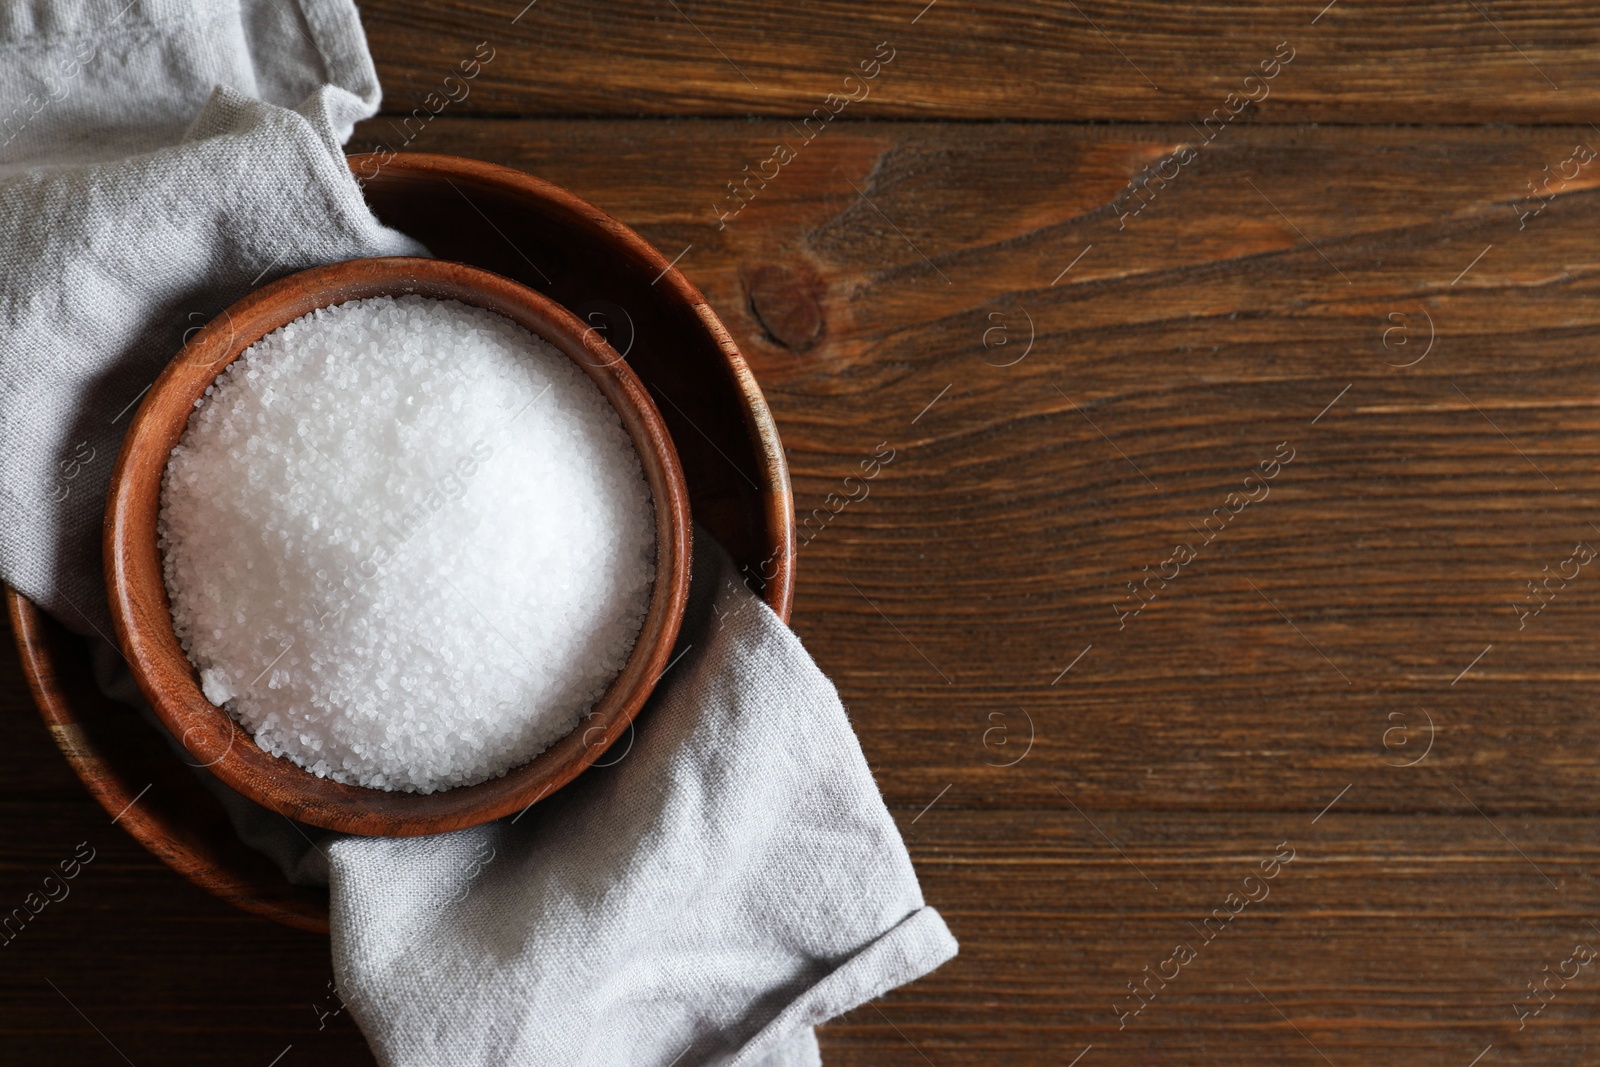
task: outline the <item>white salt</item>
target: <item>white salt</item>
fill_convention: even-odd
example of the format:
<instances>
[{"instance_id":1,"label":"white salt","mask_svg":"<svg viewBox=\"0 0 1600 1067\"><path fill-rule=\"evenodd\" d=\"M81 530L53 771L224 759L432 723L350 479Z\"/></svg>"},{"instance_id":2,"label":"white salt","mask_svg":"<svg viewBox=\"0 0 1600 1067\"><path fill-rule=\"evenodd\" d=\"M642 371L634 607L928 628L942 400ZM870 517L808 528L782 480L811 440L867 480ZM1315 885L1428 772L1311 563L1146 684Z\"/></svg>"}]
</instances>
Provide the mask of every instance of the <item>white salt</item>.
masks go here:
<instances>
[{"instance_id":1,"label":"white salt","mask_svg":"<svg viewBox=\"0 0 1600 1067\"><path fill-rule=\"evenodd\" d=\"M624 665L641 629L654 577L655 512L637 453L610 402L568 357L502 316L458 303L409 296L356 301L312 313L262 338L224 371L199 402L165 472L158 534L177 633L211 701L223 707L267 750L337 782L424 793L480 782L525 762L573 729Z\"/></svg>"}]
</instances>

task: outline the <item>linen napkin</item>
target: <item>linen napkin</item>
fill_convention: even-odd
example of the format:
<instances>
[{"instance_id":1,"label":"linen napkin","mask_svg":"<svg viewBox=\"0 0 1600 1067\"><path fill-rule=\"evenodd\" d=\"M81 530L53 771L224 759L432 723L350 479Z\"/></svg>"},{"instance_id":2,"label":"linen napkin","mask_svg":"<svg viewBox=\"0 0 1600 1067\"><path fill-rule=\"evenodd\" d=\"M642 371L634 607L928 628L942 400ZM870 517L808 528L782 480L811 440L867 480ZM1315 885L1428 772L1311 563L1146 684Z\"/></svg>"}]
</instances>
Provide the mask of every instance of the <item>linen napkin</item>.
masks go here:
<instances>
[{"instance_id":1,"label":"linen napkin","mask_svg":"<svg viewBox=\"0 0 1600 1067\"><path fill-rule=\"evenodd\" d=\"M701 531L678 661L625 741L578 781L516 817L451 835L401 840L326 835L317 839L216 784L242 835L300 881L329 881L338 988L383 1064L817 1064L814 1025L935 968L957 950L937 911L925 906L910 863L834 691L789 630L737 579L731 560ZM131 407L188 334L251 288L305 266L368 255L426 254L416 243L373 219L339 152L355 121L375 113L380 93L354 6L347 0L33 0L0 8L0 233L0 359L0 576L81 634L109 634L99 563L100 520L108 477ZM101 653L102 685L138 706L124 667L108 646Z\"/></svg>"},{"instance_id":2,"label":"linen napkin","mask_svg":"<svg viewBox=\"0 0 1600 1067\"><path fill-rule=\"evenodd\" d=\"M676 662L628 735L581 778L519 817L423 840L341 837L328 844L336 982L357 1019L386 1021L366 1032L386 1064L796 1064L817 1063L811 1027L922 975L955 954L956 944L936 910L925 906L905 848L877 790L837 694L792 633L745 585L721 546L697 529L693 586Z\"/></svg>"},{"instance_id":3,"label":"linen napkin","mask_svg":"<svg viewBox=\"0 0 1600 1067\"><path fill-rule=\"evenodd\" d=\"M416 242L377 223L348 174L339 147L356 119L375 112L380 93L354 7L348 2L265 0L242 5L191 0L39 0L0 6L0 254L0 502L13 514L0 528L0 575L79 633L110 634L99 569L101 521L109 474L133 404L191 332L257 285L308 266L364 256L426 253Z\"/></svg>"}]
</instances>

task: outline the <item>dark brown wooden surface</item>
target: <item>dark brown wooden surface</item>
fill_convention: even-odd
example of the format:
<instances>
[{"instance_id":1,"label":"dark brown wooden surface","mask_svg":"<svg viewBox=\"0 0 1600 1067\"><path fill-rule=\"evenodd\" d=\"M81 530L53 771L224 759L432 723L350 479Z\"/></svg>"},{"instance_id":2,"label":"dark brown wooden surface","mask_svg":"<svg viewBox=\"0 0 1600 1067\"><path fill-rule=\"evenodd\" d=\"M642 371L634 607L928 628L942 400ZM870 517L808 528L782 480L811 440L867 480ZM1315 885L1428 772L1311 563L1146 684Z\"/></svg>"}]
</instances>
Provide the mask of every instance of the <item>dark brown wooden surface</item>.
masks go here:
<instances>
[{"instance_id":1,"label":"dark brown wooden surface","mask_svg":"<svg viewBox=\"0 0 1600 1067\"><path fill-rule=\"evenodd\" d=\"M441 0L425 5L383 0L361 6L392 110L408 112L483 41L496 51L461 108L479 113L534 115L766 115L789 118L807 114L883 40L898 54L864 106L876 117L1149 121L1198 119L1214 108L1284 40L1308 60L1271 92L1271 121L1447 123L1591 121L1599 82L1600 26L1584 0L1334 0L1235 0L1225 3L1168 4L1155 0L1081 0L1052 4L1021 0L979 4L918 0L862 4L838 0L780 7L743 0L615 0L601 5L519 0Z\"/></svg>"},{"instance_id":2,"label":"dark brown wooden surface","mask_svg":"<svg viewBox=\"0 0 1600 1067\"><path fill-rule=\"evenodd\" d=\"M467 100L424 125L409 147L506 162L565 186L642 231L707 292L759 375L785 438L801 519L818 512L801 556L793 625L840 689L924 884L963 945L956 961L821 1030L827 1064L1408 1064L1591 1063L1599 1035L1600 967L1586 966L1520 1031L1514 1007L1581 942L1600 947L1600 730L1592 711L1599 676L1600 566L1588 564L1518 629L1529 581L1560 571L1580 541L1600 546L1600 429L1593 335L1600 322L1600 158L1551 180L1542 211L1528 189L1599 143L1595 15L1581 4L1335 4L1313 25L1321 5L954 5L813 6L798 10L734 3L573 5L541 0L513 24L520 2L365 6L391 115L361 126L352 148L399 144L398 123L481 40L497 47ZM240 914L194 890L127 841L73 780L33 712L9 653L0 662L0 906L13 906L84 839L100 856L4 953L0 1026L20 1062L166 1062L291 1064L365 1062L359 1035L342 1015L316 1030L329 976L325 942ZM868 100L852 105L720 229L728 189L884 39L898 49ZM1142 613L1117 629L1126 583L1158 568L1283 442L1295 456ZM1282 39L1297 48L1263 105L1250 104L1207 145L1195 128ZM1197 928L1283 842L1296 856L1213 942ZM1124 1029L1113 1008L1182 941L1197 957ZM880 442L896 451L863 498L821 521Z\"/></svg>"}]
</instances>

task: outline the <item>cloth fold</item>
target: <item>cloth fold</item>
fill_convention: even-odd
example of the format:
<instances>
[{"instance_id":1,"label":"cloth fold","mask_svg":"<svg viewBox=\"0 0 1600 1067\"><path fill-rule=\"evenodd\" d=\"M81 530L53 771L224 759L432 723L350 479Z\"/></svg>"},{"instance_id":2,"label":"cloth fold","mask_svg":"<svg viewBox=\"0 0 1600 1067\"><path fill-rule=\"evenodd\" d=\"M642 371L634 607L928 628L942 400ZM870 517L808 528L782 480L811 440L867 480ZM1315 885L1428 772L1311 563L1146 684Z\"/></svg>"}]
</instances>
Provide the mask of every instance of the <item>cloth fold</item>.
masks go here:
<instances>
[{"instance_id":1,"label":"cloth fold","mask_svg":"<svg viewBox=\"0 0 1600 1067\"><path fill-rule=\"evenodd\" d=\"M380 99L379 85L355 6L347 0L13 0L0 7L0 170L26 163L54 167L116 159L177 143L216 86L226 86L242 96L291 109L325 88L333 90L330 130L337 145L350 138L354 122L375 112Z\"/></svg>"},{"instance_id":2,"label":"cloth fold","mask_svg":"<svg viewBox=\"0 0 1600 1067\"><path fill-rule=\"evenodd\" d=\"M877 789L836 691L788 628L745 586L724 550L697 530L692 596L674 664L628 736L574 783L515 818L423 840L341 837L328 844L336 982L345 1001L388 1064L712 1064L744 1067L765 1063L799 1033L931 970L955 954L956 944L936 910L925 906L909 857ZM528 1005L526 1013L505 1013L507 1003Z\"/></svg>"},{"instance_id":3,"label":"cloth fold","mask_svg":"<svg viewBox=\"0 0 1600 1067\"><path fill-rule=\"evenodd\" d=\"M354 8L347 0L265 0L245 6L166 0L113 5L81 0L10 7L0 22L0 92L31 86L44 105L7 128L0 158L0 293L0 502L12 515L0 528L0 575L78 633L110 635L99 570L102 511L111 468L133 404L191 333L252 288L298 269L362 256L427 254L418 242L376 222L346 166L340 146L356 118L374 113L380 96ZM280 93L302 93L294 110L244 95L264 83ZM59 78L61 55L87 55L73 78ZM246 49L247 37L284 47L281 53L255 55ZM110 150L129 152L113 160L99 158Z\"/></svg>"},{"instance_id":4,"label":"cloth fold","mask_svg":"<svg viewBox=\"0 0 1600 1067\"><path fill-rule=\"evenodd\" d=\"M386 1067L539 1063L812 1067L820 1062L813 1026L937 967L957 949L939 914L928 906L836 693L792 633L742 582L722 548L698 530L691 601L676 660L627 738L575 782L511 819L455 833L411 840L320 835L255 806L200 770L243 837L299 883L328 883L339 991ZM0 101L24 101L0 126L0 290L0 577L78 632L110 640L98 549L108 475L134 404L191 331L255 286L304 267L362 256L427 253L371 216L341 154L354 122L376 112L380 90L351 0L27 0L0 8ZM109 642L96 662L103 689L149 714Z\"/></svg>"}]
</instances>

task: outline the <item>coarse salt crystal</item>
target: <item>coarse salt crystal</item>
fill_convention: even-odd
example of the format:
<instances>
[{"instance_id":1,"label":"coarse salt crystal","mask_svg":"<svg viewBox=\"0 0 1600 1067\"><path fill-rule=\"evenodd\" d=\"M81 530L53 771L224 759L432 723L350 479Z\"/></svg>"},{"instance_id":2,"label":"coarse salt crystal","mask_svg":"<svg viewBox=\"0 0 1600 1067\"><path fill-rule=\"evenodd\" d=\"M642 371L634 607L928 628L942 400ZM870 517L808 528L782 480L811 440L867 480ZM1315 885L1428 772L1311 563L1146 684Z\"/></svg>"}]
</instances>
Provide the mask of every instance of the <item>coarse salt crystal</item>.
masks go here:
<instances>
[{"instance_id":1,"label":"coarse salt crystal","mask_svg":"<svg viewBox=\"0 0 1600 1067\"><path fill-rule=\"evenodd\" d=\"M621 670L641 630L654 578L655 517L650 492L631 440L605 396L568 357L503 316L455 302L409 296L365 299L313 312L260 340L223 371L193 414L164 474L158 536L176 630L210 701L224 707L267 750L334 781L426 793L500 776L568 734Z\"/></svg>"}]
</instances>

